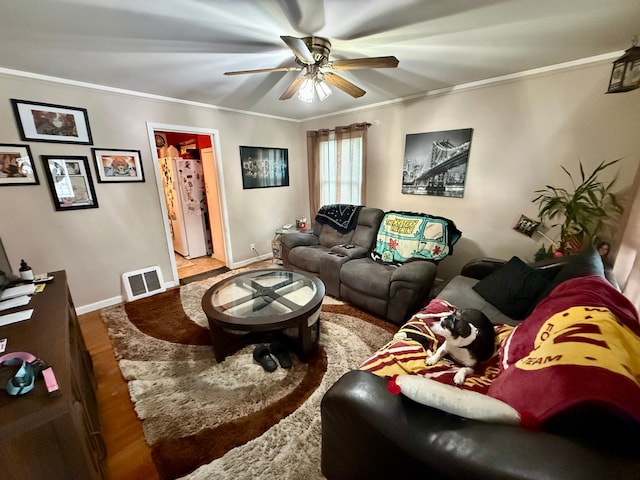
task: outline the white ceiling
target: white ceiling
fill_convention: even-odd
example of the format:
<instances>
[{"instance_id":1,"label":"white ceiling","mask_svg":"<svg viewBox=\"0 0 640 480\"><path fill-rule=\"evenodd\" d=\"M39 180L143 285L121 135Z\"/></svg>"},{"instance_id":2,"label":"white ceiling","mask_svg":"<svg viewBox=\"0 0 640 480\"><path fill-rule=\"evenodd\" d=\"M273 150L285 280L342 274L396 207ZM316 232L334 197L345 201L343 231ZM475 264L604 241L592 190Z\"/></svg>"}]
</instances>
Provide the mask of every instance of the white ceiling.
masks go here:
<instances>
[{"instance_id":1,"label":"white ceiling","mask_svg":"<svg viewBox=\"0 0 640 480\"><path fill-rule=\"evenodd\" d=\"M629 49L633 35L640 34L640 0L235 0L0 0L0 68L22 71L294 119L302 119L383 102L499 76ZM313 34L331 39L331 59L395 55L400 61L397 69L341 71L341 75L368 92L357 100L336 89L326 101L307 104L297 99L278 100L298 72L267 73L226 77L222 72L296 65L292 51L281 41L280 35L308 36Z\"/></svg>"}]
</instances>

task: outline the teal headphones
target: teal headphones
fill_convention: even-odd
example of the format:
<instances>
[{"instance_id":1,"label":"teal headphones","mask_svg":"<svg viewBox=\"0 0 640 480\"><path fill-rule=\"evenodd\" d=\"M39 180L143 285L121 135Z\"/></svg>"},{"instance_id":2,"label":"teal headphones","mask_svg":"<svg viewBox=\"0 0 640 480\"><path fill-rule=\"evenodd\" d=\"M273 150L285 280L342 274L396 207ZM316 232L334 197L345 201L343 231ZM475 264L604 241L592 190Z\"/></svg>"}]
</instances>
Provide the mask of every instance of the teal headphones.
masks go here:
<instances>
[{"instance_id":1,"label":"teal headphones","mask_svg":"<svg viewBox=\"0 0 640 480\"><path fill-rule=\"evenodd\" d=\"M6 390L9 395L16 396L26 394L34 388L36 375L31 364L19 358L6 359L0 364L4 366L20 365L19 369L7 383L6 386Z\"/></svg>"},{"instance_id":2,"label":"teal headphones","mask_svg":"<svg viewBox=\"0 0 640 480\"><path fill-rule=\"evenodd\" d=\"M55 396L60 393L55 376L51 367L41 359L27 352L14 352L0 356L0 366L19 366L18 370L8 381L5 388L9 395L16 396L25 394L33 390L37 376L41 375L44 379L49 396Z\"/></svg>"}]
</instances>

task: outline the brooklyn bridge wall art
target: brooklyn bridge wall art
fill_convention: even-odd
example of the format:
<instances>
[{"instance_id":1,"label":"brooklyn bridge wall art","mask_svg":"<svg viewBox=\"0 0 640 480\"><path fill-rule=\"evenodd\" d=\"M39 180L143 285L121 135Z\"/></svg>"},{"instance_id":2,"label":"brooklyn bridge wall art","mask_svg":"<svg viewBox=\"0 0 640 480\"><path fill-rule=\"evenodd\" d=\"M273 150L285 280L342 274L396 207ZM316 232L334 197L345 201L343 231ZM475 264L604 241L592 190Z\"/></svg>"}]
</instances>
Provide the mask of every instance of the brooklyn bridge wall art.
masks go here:
<instances>
[{"instance_id":1,"label":"brooklyn bridge wall art","mask_svg":"<svg viewBox=\"0 0 640 480\"><path fill-rule=\"evenodd\" d=\"M406 134L402 181L402 193L409 194L443 196L460 198L464 196L464 190L473 129L472 128L413 134Z\"/></svg>"}]
</instances>

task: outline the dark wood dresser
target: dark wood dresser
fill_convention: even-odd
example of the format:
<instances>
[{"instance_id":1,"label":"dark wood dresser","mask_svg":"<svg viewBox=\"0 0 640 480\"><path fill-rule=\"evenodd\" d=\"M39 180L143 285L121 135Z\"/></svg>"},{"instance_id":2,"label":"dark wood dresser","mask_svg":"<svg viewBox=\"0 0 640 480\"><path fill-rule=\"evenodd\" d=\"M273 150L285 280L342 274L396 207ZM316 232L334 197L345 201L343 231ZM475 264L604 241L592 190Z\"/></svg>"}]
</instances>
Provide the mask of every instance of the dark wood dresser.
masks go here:
<instances>
[{"instance_id":1,"label":"dark wood dresser","mask_svg":"<svg viewBox=\"0 0 640 480\"><path fill-rule=\"evenodd\" d=\"M25 395L13 397L0 390L0 478L16 480L57 479L100 479L107 478L105 445L100 426L91 360L81 333L64 271L52 273L54 278L41 293L35 294L26 308L34 308L33 316L28 320L0 327L0 338L8 338L6 353L21 351L28 352L51 364L59 386L60 395L49 398L43 378L38 378L34 389ZM2 367L4 382L16 368Z\"/></svg>"}]
</instances>

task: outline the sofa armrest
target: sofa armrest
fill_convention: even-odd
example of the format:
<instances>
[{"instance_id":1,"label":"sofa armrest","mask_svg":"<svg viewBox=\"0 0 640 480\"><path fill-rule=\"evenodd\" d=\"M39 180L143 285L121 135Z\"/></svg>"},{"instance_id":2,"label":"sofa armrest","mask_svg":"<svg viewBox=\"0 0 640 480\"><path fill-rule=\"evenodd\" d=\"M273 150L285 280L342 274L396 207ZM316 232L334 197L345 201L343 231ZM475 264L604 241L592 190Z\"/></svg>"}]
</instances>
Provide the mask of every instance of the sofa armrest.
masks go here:
<instances>
[{"instance_id":1,"label":"sofa armrest","mask_svg":"<svg viewBox=\"0 0 640 480\"><path fill-rule=\"evenodd\" d=\"M395 268L390 278L389 293L389 300L386 313L385 318L394 323L400 325L407 321L410 317L427 303L429 299L429 293L436 278L437 268L436 264L425 260L408 261L400 266Z\"/></svg>"},{"instance_id":2,"label":"sofa armrest","mask_svg":"<svg viewBox=\"0 0 640 480\"><path fill-rule=\"evenodd\" d=\"M398 444L410 430L403 404L407 400L398 395L391 395L387 389L387 380L365 371L353 370L343 375L324 395L321 405L322 438L321 459L321 471L328 480L353 480L367 478L412 478L416 468L422 465L421 461L410 462ZM429 456L428 450L424 455Z\"/></svg>"},{"instance_id":3,"label":"sofa armrest","mask_svg":"<svg viewBox=\"0 0 640 480\"><path fill-rule=\"evenodd\" d=\"M587 478L637 478L640 467L640 460L631 445L628 451L600 448L566 437L541 431L531 431L515 426L486 423L463 418L411 401L403 395L391 395L386 388L387 381L367 371L350 371L341 377L326 393L321 404L322 438L321 466L323 474L330 480L346 480L368 478L414 478L417 472L430 479L467 479L472 480L506 478L524 480L539 478L574 480L583 480Z\"/></svg>"},{"instance_id":4,"label":"sofa armrest","mask_svg":"<svg viewBox=\"0 0 640 480\"><path fill-rule=\"evenodd\" d=\"M344 256L348 257L350 259L363 258L367 256L370 250L358 245L354 245L350 248L346 248L342 243L341 245L337 245L331 248L331 252L337 253Z\"/></svg>"},{"instance_id":5,"label":"sofa armrest","mask_svg":"<svg viewBox=\"0 0 640 480\"><path fill-rule=\"evenodd\" d=\"M395 269L391 276L391 282L407 282L411 283L420 282L424 282L424 279L433 276L432 282L435 278L437 268L436 264L426 260L417 260L413 261L407 262Z\"/></svg>"},{"instance_id":6,"label":"sofa armrest","mask_svg":"<svg viewBox=\"0 0 640 480\"><path fill-rule=\"evenodd\" d=\"M486 277L492 273L498 268L505 264L507 260L488 257L480 257L471 260L462 267L461 275L480 280ZM563 257L552 258L541 260L536 262L528 263L528 265L536 270L540 271L551 278L570 260L571 256L561 256Z\"/></svg>"},{"instance_id":7,"label":"sofa armrest","mask_svg":"<svg viewBox=\"0 0 640 480\"><path fill-rule=\"evenodd\" d=\"M294 232L285 234L280 237L280 241L283 246L290 250L298 246L310 246L319 244L319 239L315 235L308 233Z\"/></svg>"},{"instance_id":8,"label":"sofa armrest","mask_svg":"<svg viewBox=\"0 0 640 480\"><path fill-rule=\"evenodd\" d=\"M506 263L506 260L487 257L474 258L462 267L461 275L479 280L489 275L498 268Z\"/></svg>"}]
</instances>

